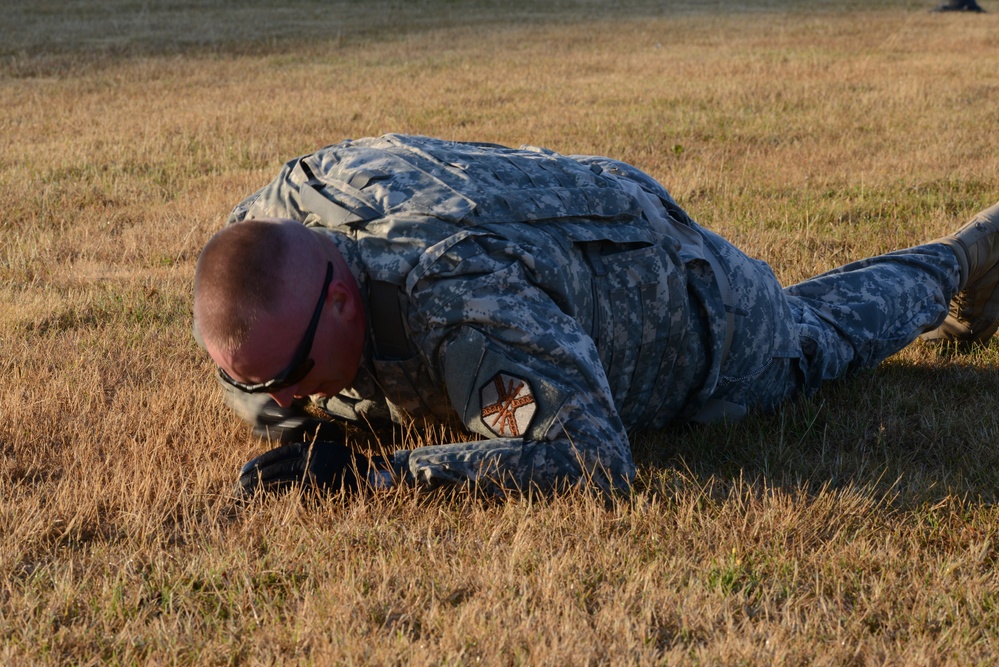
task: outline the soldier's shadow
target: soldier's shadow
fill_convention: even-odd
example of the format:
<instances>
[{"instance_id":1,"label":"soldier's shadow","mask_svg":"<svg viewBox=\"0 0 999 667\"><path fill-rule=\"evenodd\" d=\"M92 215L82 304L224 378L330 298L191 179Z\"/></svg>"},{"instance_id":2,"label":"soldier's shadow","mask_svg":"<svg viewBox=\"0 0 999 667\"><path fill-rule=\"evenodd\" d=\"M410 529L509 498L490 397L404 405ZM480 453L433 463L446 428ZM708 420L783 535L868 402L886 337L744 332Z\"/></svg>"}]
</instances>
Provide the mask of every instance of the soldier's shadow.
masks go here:
<instances>
[{"instance_id":1,"label":"soldier's shadow","mask_svg":"<svg viewBox=\"0 0 999 667\"><path fill-rule=\"evenodd\" d=\"M991 356L984 365L981 359L942 354L928 355L917 363L890 360L874 371L866 372L826 386L816 396L792 402L773 414L753 414L739 422L704 426L686 426L632 435L633 450L639 471L638 487L652 489L661 484L694 483L725 493L725 487L737 482L809 493L848 487L891 499L893 505L908 507L958 497L986 505L999 501L999 372L993 359L999 352L988 349L980 353Z\"/></svg>"}]
</instances>

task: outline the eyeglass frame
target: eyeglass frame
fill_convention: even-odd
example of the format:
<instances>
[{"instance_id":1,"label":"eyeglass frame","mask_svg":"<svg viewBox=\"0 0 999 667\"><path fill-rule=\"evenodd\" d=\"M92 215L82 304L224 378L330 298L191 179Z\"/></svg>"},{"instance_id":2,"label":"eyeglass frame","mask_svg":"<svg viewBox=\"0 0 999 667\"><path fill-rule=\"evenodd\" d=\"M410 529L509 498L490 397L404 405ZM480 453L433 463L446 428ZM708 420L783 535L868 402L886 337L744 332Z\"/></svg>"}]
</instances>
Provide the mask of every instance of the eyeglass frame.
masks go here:
<instances>
[{"instance_id":1,"label":"eyeglass frame","mask_svg":"<svg viewBox=\"0 0 999 667\"><path fill-rule=\"evenodd\" d=\"M320 296L309 325L288 366L272 379L261 383L244 383L233 378L222 368L218 366L218 376L221 381L245 393L270 393L282 390L296 384L306 377L315 365L314 359L309 357L328 292L329 287L332 282L334 273L334 267L332 262L328 260L324 284Z\"/></svg>"}]
</instances>

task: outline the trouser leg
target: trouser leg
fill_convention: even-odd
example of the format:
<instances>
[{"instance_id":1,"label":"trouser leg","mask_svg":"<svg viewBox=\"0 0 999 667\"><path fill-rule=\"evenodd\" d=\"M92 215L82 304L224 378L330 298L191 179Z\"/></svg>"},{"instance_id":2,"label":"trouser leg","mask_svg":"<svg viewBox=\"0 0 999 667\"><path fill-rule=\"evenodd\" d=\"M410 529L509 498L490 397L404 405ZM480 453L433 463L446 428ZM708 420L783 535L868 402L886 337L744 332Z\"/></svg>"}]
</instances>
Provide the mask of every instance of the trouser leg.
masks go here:
<instances>
[{"instance_id":1,"label":"trouser leg","mask_svg":"<svg viewBox=\"0 0 999 667\"><path fill-rule=\"evenodd\" d=\"M708 406L696 419L702 421L738 417L748 409L773 409L787 399L804 392L811 394L823 383L859 369L873 367L943 321L960 280L960 268L953 251L943 244L929 244L855 262L786 288L781 288L766 263L753 260L723 239L708 232L704 238L720 259L732 284L732 305L736 313L733 342Z\"/></svg>"},{"instance_id":2,"label":"trouser leg","mask_svg":"<svg viewBox=\"0 0 999 667\"><path fill-rule=\"evenodd\" d=\"M705 250L712 255L715 265L714 270L724 272L726 286L720 291L727 320L725 330L730 342L721 356L712 361L709 377L716 367L717 373L708 402L693 420L705 422L739 418L752 409L772 410L790 397L800 393L802 382L799 360L802 354L797 322L786 294L769 265L762 261L751 258L725 239L711 232L701 229Z\"/></svg>"},{"instance_id":3,"label":"trouser leg","mask_svg":"<svg viewBox=\"0 0 999 667\"><path fill-rule=\"evenodd\" d=\"M852 263L784 289L797 323L803 352L802 367L805 390L814 391L822 382L840 377L851 371L872 367L909 344L922 333L938 327L947 314L950 301L958 288L960 269L953 251L941 244L927 244Z\"/></svg>"}]
</instances>

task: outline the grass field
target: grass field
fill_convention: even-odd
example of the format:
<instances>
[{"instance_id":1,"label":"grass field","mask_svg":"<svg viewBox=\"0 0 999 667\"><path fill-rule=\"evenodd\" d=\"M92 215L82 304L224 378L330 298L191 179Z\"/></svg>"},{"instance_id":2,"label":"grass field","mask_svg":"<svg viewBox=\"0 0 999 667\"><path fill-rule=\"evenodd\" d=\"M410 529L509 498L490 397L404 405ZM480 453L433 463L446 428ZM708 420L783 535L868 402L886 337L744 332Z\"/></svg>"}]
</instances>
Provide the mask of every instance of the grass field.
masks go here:
<instances>
[{"instance_id":1,"label":"grass field","mask_svg":"<svg viewBox=\"0 0 999 667\"><path fill-rule=\"evenodd\" d=\"M0 12L0 664L898 664L983 664L999 656L999 345L966 354L915 344L873 371L832 385L815 398L739 424L634 435L639 478L634 495L607 503L582 492L545 500L491 501L408 490L308 503L284 495L237 505L230 494L240 464L266 449L223 407L209 361L191 339L190 290L197 253L237 201L269 180L285 160L346 137L405 132L608 155L635 164L660 179L695 218L771 264L788 283L845 262L939 236L999 197L999 5L983 0L986 15L931 15L932 2L696 2L474 0L338 2L37 2ZM387 444L408 448L428 437L410 432Z\"/></svg>"}]
</instances>

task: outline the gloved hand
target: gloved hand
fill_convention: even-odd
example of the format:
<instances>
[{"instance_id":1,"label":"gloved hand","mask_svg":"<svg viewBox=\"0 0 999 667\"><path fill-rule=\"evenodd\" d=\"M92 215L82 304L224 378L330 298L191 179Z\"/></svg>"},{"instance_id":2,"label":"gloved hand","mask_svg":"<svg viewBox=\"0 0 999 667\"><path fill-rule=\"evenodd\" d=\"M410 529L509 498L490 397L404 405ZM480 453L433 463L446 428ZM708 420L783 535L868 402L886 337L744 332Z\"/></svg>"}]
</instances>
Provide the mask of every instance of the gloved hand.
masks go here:
<instances>
[{"instance_id":1,"label":"gloved hand","mask_svg":"<svg viewBox=\"0 0 999 667\"><path fill-rule=\"evenodd\" d=\"M368 470L371 463L367 457L356 453L346 446L332 442L318 440L314 442L299 442L282 446L268 451L245 464L240 472L239 485L244 495L251 495L259 488L265 491L279 491L299 484L305 489L312 488L333 493L341 488L355 492L359 485L358 480L366 480Z\"/></svg>"},{"instance_id":2,"label":"gloved hand","mask_svg":"<svg viewBox=\"0 0 999 667\"><path fill-rule=\"evenodd\" d=\"M283 408L267 394L248 394L221 382L223 387L225 403L242 419L251 425L253 434L258 437L284 443L315 439L334 441L344 441L344 434L343 428L333 422L316 418L310 415L299 405Z\"/></svg>"}]
</instances>

